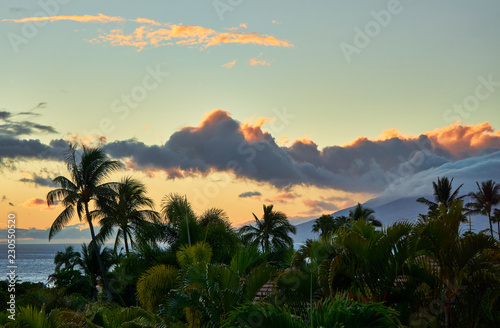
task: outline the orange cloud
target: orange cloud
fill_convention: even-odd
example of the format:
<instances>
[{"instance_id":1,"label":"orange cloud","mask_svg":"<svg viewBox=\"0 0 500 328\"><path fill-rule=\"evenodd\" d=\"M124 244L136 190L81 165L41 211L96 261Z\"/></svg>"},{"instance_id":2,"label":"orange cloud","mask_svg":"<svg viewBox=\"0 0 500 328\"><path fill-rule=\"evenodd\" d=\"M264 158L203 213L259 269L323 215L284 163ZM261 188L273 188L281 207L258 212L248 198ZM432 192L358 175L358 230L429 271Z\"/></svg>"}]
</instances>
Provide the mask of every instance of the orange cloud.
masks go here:
<instances>
[{"instance_id":1,"label":"orange cloud","mask_svg":"<svg viewBox=\"0 0 500 328\"><path fill-rule=\"evenodd\" d=\"M270 118L262 117L253 118L253 117L245 121L240 125L240 130L244 137L246 141L250 142L263 141L267 132L263 132L261 128L266 122L271 122L275 119Z\"/></svg>"},{"instance_id":2,"label":"orange cloud","mask_svg":"<svg viewBox=\"0 0 500 328\"><path fill-rule=\"evenodd\" d=\"M456 122L447 127L438 129L425 133L436 146L440 146L446 149L453 155L457 156L469 150L477 150L490 147L500 147L500 131L495 131L491 124L487 122L480 123L476 125L461 125L460 122Z\"/></svg>"},{"instance_id":3,"label":"orange cloud","mask_svg":"<svg viewBox=\"0 0 500 328\"><path fill-rule=\"evenodd\" d=\"M298 143L302 143L303 144L315 146L317 147L317 144L311 140L306 138L305 136L301 138L294 141L292 145L292 146Z\"/></svg>"},{"instance_id":4,"label":"orange cloud","mask_svg":"<svg viewBox=\"0 0 500 328\"><path fill-rule=\"evenodd\" d=\"M271 65L270 62L268 62L264 60L259 60L256 58L251 58L250 61L250 66L255 66L259 65L264 66L269 66Z\"/></svg>"},{"instance_id":5,"label":"orange cloud","mask_svg":"<svg viewBox=\"0 0 500 328\"><path fill-rule=\"evenodd\" d=\"M55 206L53 206L49 207L45 199L37 198L27 199L24 203L20 204L20 205L27 208L40 208L43 210L51 210L55 208Z\"/></svg>"},{"instance_id":6,"label":"orange cloud","mask_svg":"<svg viewBox=\"0 0 500 328\"><path fill-rule=\"evenodd\" d=\"M1 21L9 21L19 23L38 21L50 21L50 22L67 20L81 22L97 22L101 23L118 22L125 21L125 19L121 17L114 17L101 14L96 15L83 15L61 16L57 16L35 17L29 17L21 19L4 19Z\"/></svg>"},{"instance_id":7,"label":"orange cloud","mask_svg":"<svg viewBox=\"0 0 500 328\"><path fill-rule=\"evenodd\" d=\"M289 137L287 136L281 136L278 143L281 145L283 145L283 146L288 144L290 141Z\"/></svg>"},{"instance_id":8,"label":"orange cloud","mask_svg":"<svg viewBox=\"0 0 500 328\"><path fill-rule=\"evenodd\" d=\"M157 26L161 26L163 24L146 18L138 18L134 20L131 20L138 23L144 23L153 25Z\"/></svg>"},{"instance_id":9,"label":"orange cloud","mask_svg":"<svg viewBox=\"0 0 500 328\"><path fill-rule=\"evenodd\" d=\"M140 52L145 46L150 45L155 47L175 44L192 46L199 45L203 49L213 46L232 43L243 44L254 44L267 46L286 47L292 47L293 45L287 41L278 39L272 36L266 35L261 35L255 32L220 32L199 26L194 26L172 25L166 24L166 28L155 29L149 26L141 26L128 35L124 33L122 29L114 29L109 33L90 40L92 43L108 43L114 46L132 46L137 47Z\"/></svg>"},{"instance_id":10,"label":"orange cloud","mask_svg":"<svg viewBox=\"0 0 500 328\"><path fill-rule=\"evenodd\" d=\"M95 134L90 134L82 137L78 135L71 135L65 139L66 142L71 143L81 144L85 146L90 147L101 146L107 142L107 140L106 136L102 136Z\"/></svg>"},{"instance_id":11,"label":"orange cloud","mask_svg":"<svg viewBox=\"0 0 500 328\"><path fill-rule=\"evenodd\" d=\"M457 157L464 157L460 154L464 154L470 151L476 151L484 148L493 147L500 147L500 131L496 131L490 123L485 122L474 125L462 125L461 122L456 122L444 127L422 133L422 135L426 135L432 142L434 147L440 147L446 149L453 155ZM360 137L350 142L343 144L342 147L355 147L366 141L372 141L374 142L388 140L393 138L397 138L408 141L415 140L419 138L418 136L408 135L404 135L394 127L393 129L383 131L376 139L369 139L365 137Z\"/></svg>"},{"instance_id":12,"label":"orange cloud","mask_svg":"<svg viewBox=\"0 0 500 328\"><path fill-rule=\"evenodd\" d=\"M147 44L155 47L174 44L181 45L200 45L202 49L217 45L229 43L244 44L254 44L267 46L286 47L292 47L294 45L285 40L281 40L273 36L251 32L237 32L233 29L229 32L220 32L207 28L199 26L185 26L181 24L177 24L161 23L147 18L125 19L118 16L116 17L99 14L97 15L48 16L46 17L29 17L21 19L5 19L2 21L9 21L19 23L35 21L50 21L50 22L67 20L79 22L95 22L104 23L129 21L141 24L147 24L136 28L131 34L124 34L123 29L114 29L107 33L89 41L93 43L108 43L114 46L131 46L136 47L140 52ZM238 28L248 28L247 24L241 23ZM165 26L161 28L155 28L155 26Z\"/></svg>"},{"instance_id":13,"label":"orange cloud","mask_svg":"<svg viewBox=\"0 0 500 328\"><path fill-rule=\"evenodd\" d=\"M221 67L227 68L231 68L235 65L236 61L235 59L234 61L232 61L222 65Z\"/></svg>"}]
</instances>

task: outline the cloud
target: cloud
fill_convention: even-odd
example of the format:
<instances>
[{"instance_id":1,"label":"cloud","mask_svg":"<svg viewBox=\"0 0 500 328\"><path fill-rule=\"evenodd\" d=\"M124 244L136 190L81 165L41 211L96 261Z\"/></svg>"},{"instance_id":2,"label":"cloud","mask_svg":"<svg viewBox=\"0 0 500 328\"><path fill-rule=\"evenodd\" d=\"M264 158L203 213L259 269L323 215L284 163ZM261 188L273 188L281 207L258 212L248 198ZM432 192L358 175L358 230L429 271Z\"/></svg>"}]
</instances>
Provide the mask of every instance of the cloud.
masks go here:
<instances>
[{"instance_id":1,"label":"cloud","mask_svg":"<svg viewBox=\"0 0 500 328\"><path fill-rule=\"evenodd\" d=\"M259 60L256 58L251 58L250 61L250 66L270 66L271 64L271 63L264 60Z\"/></svg>"},{"instance_id":2,"label":"cloud","mask_svg":"<svg viewBox=\"0 0 500 328\"><path fill-rule=\"evenodd\" d=\"M0 136L16 136L38 134L57 133L57 131L51 126L40 124L27 120L19 121L12 119L17 116L26 116L39 115L39 114L28 112L12 113L4 110L0 112ZM41 103L32 109L43 108L39 106L45 103Z\"/></svg>"},{"instance_id":3,"label":"cloud","mask_svg":"<svg viewBox=\"0 0 500 328\"><path fill-rule=\"evenodd\" d=\"M15 205L11 202L7 203L11 206L13 206Z\"/></svg>"},{"instance_id":4,"label":"cloud","mask_svg":"<svg viewBox=\"0 0 500 328\"><path fill-rule=\"evenodd\" d=\"M33 184L37 186L48 187L57 187L58 185L53 182L53 178L47 177L45 178L38 175L34 173L30 175L32 176L22 178L18 181Z\"/></svg>"},{"instance_id":5,"label":"cloud","mask_svg":"<svg viewBox=\"0 0 500 328\"><path fill-rule=\"evenodd\" d=\"M215 110L208 114L198 126L183 128L171 135L169 140L163 145L148 145L136 140L115 141L103 147L112 157L127 160L137 171L160 170L168 173L175 169L175 178L197 175L205 175L215 171L234 173L238 178L267 183L278 188L288 188L296 185L313 186L355 192L380 193L397 179L459 160L463 157L471 157L500 150L500 142L490 128L484 128L482 124L466 127L470 131L475 131L473 139L482 141L470 144L458 152L448 149L453 142L444 143L442 136L433 141L438 133L434 132L416 137L395 137L384 140L359 139L347 146L331 146L321 149L311 140L303 138L295 141L289 146L279 146L272 135L263 129L263 125L276 123L268 118L258 118L241 123L233 119L227 111ZM449 135L449 130L459 130L465 127L453 125L440 130Z\"/></svg>"},{"instance_id":6,"label":"cloud","mask_svg":"<svg viewBox=\"0 0 500 328\"><path fill-rule=\"evenodd\" d=\"M46 201L46 200L39 198L33 198L27 200L21 204L20 205L27 208L39 208L43 210L52 210L56 207L54 206L49 207Z\"/></svg>"},{"instance_id":7,"label":"cloud","mask_svg":"<svg viewBox=\"0 0 500 328\"><path fill-rule=\"evenodd\" d=\"M54 22L57 21L74 21L83 23L92 22L104 23L115 22L121 22L126 20L121 17L114 17L101 14L97 15L88 15L56 16L33 17L29 17L20 19L4 19L1 21L8 22L23 23L27 22L46 21Z\"/></svg>"},{"instance_id":8,"label":"cloud","mask_svg":"<svg viewBox=\"0 0 500 328\"><path fill-rule=\"evenodd\" d=\"M139 27L129 34L125 34L123 29L114 29L107 33L91 40L92 43L107 43L113 46L130 46L138 48L138 52L142 50L147 46L152 46L156 47L168 45L199 46L203 49L214 46L225 44L251 44L267 46L284 47L293 47L293 44L285 40L281 40L271 35L260 34L256 32L220 32L207 28L199 26L186 26L178 24L164 24L164 27L159 28L145 25Z\"/></svg>"},{"instance_id":9,"label":"cloud","mask_svg":"<svg viewBox=\"0 0 500 328\"><path fill-rule=\"evenodd\" d=\"M256 191L249 191L247 192L242 193L237 197L243 198L247 198L260 197L262 194L260 192Z\"/></svg>"},{"instance_id":10,"label":"cloud","mask_svg":"<svg viewBox=\"0 0 500 328\"><path fill-rule=\"evenodd\" d=\"M68 144L63 140L52 140L48 145L40 142L41 141L31 139L29 140L13 138L14 137L0 135L0 161L4 159L35 159L62 160L68 149Z\"/></svg>"},{"instance_id":11,"label":"cloud","mask_svg":"<svg viewBox=\"0 0 500 328\"><path fill-rule=\"evenodd\" d=\"M221 67L227 68L231 68L236 64L236 60L234 60L232 61L222 65Z\"/></svg>"},{"instance_id":12,"label":"cloud","mask_svg":"<svg viewBox=\"0 0 500 328\"><path fill-rule=\"evenodd\" d=\"M295 200L295 199L300 197L300 195L292 192L284 192L286 193L281 193L271 197L267 198L264 200L265 202L274 203L280 203L285 204Z\"/></svg>"},{"instance_id":13,"label":"cloud","mask_svg":"<svg viewBox=\"0 0 500 328\"><path fill-rule=\"evenodd\" d=\"M398 179L393 181L391 184L377 199L379 203L383 203L398 199L403 196L416 198L427 195L431 196L433 192L432 187L432 182L436 181L438 177L445 177L454 178L453 184L455 188L464 183L461 189L461 194L466 194L472 191L477 191L476 182L486 181L487 180L500 181L500 170L497 169L500 167L500 150L492 153L459 160L446 163L440 166L433 167L423 171L407 176L402 176Z\"/></svg>"},{"instance_id":14,"label":"cloud","mask_svg":"<svg viewBox=\"0 0 500 328\"><path fill-rule=\"evenodd\" d=\"M303 199L302 202L305 206L309 208L309 211L304 212L301 214L308 214L310 215L315 214L319 214L325 212L329 212L331 213L339 209L339 207L333 203L330 202L317 200Z\"/></svg>"},{"instance_id":15,"label":"cloud","mask_svg":"<svg viewBox=\"0 0 500 328\"><path fill-rule=\"evenodd\" d=\"M19 23L41 21L48 21L52 22L61 21L73 21L83 23L95 22L98 23L106 23L123 22L127 21L137 23L142 25L136 28L130 34L126 34L122 28L113 29L109 32L104 32L99 37L89 40L93 43L107 43L113 46L128 46L137 47L139 52L146 46L182 45L193 46L198 45L203 49L213 46L224 44L251 44L267 46L284 47L293 47L293 44L285 40L282 40L270 35L262 34L255 32L237 32L233 30L229 32L219 32L212 29L199 26L185 26L181 24L160 23L146 18L128 19L99 14L97 15L48 16L46 17L30 17L19 19L3 19L2 22L12 22ZM247 24L240 24L239 28L247 28Z\"/></svg>"}]
</instances>

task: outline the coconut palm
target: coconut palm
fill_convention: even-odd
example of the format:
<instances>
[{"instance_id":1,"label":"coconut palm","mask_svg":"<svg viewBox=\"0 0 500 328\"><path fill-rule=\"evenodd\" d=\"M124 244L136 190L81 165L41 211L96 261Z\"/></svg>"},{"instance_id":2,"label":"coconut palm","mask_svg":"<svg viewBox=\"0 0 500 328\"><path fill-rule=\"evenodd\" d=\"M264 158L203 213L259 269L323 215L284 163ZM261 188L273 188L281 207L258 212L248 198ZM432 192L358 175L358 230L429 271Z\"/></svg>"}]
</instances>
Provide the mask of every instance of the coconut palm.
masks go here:
<instances>
[{"instance_id":1,"label":"coconut palm","mask_svg":"<svg viewBox=\"0 0 500 328\"><path fill-rule=\"evenodd\" d=\"M357 221L361 219L364 219L371 223L373 226L378 227L382 227L382 223L378 220L376 219L374 215L375 211L372 209L365 207L363 207L359 202L356 207L352 210L349 213L349 218L354 221Z\"/></svg>"},{"instance_id":2,"label":"coconut palm","mask_svg":"<svg viewBox=\"0 0 500 328\"><path fill-rule=\"evenodd\" d=\"M447 209L455 199L461 199L465 197L465 195L461 196L458 196L459 191L463 184L460 185L456 190L452 192L453 188L452 189L453 177L451 180L447 177L440 178L438 177L437 183L433 181L433 189L434 201L431 201L423 197L418 198L416 202L422 203L428 206L430 212L437 210L440 203L444 204Z\"/></svg>"},{"instance_id":3,"label":"coconut palm","mask_svg":"<svg viewBox=\"0 0 500 328\"><path fill-rule=\"evenodd\" d=\"M115 228L117 228L115 243L115 253L117 248L123 240L127 256L129 253L129 242L132 247L134 244L134 238L135 232L139 230L148 223L156 222L159 217L158 213L153 210L154 206L153 200L145 195L147 192L144 184L130 177L123 178L119 187L118 185L117 196L113 199L103 199L99 205L100 209L98 214L102 217L100 221L101 228L97 237L99 241L104 242L109 236L113 234Z\"/></svg>"},{"instance_id":4,"label":"coconut palm","mask_svg":"<svg viewBox=\"0 0 500 328\"><path fill-rule=\"evenodd\" d=\"M58 251L54 257L55 271L57 273L63 270L73 270L78 263L80 256L80 252L75 252L73 246L67 246L64 251Z\"/></svg>"},{"instance_id":5,"label":"coconut palm","mask_svg":"<svg viewBox=\"0 0 500 328\"><path fill-rule=\"evenodd\" d=\"M481 214L487 216L490 226L490 232L493 237L493 227L492 222L493 220L492 215L493 207L500 203L500 185L491 180L487 180L480 183L476 182L477 188L478 186L478 191L469 193L469 196L472 200L472 202L466 204L466 208L468 208L468 214ZM498 226L499 230L498 233L500 239L500 221L497 221Z\"/></svg>"},{"instance_id":6,"label":"coconut palm","mask_svg":"<svg viewBox=\"0 0 500 328\"><path fill-rule=\"evenodd\" d=\"M328 236L332 233L334 232L335 225L334 218L330 215L323 215L314 221L314 225L312 227L312 232L316 232L314 233L320 232L320 237L322 238Z\"/></svg>"},{"instance_id":7,"label":"coconut palm","mask_svg":"<svg viewBox=\"0 0 500 328\"><path fill-rule=\"evenodd\" d=\"M168 231L170 235L169 238L172 244L180 243L189 245L194 244L197 240L201 240L200 233L196 220L196 216L186 196L175 193L172 193L163 197L161 212L163 216L172 229Z\"/></svg>"},{"instance_id":8,"label":"coconut palm","mask_svg":"<svg viewBox=\"0 0 500 328\"><path fill-rule=\"evenodd\" d=\"M91 242L88 245L84 243L81 246L81 256L78 262L79 265L88 279L92 286L96 286L100 276L103 281L108 278L107 277L108 272L112 265L115 264L115 260L111 251L111 250L106 247L102 248L100 244L95 244ZM97 260L97 253L103 264L104 270L104 275Z\"/></svg>"},{"instance_id":9,"label":"coconut palm","mask_svg":"<svg viewBox=\"0 0 500 328\"><path fill-rule=\"evenodd\" d=\"M75 147L71 145L66 161L67 168L70 174L70 179L63 176L56 177L53 182L61 187L51 191L47 195L47 202L49 206L60 202L65 208L56 218L51 227L49 234L49 240L67 225L76 212L80 221L85 220L89 227L93 244L97 242L96 236L94 231L93 218L91 214L91 204L96 202L98 198L108 198L113 197L116 193L113 189L117 187L118 183L102 183L112 173L120 168L120 163L116 161L111 161L103 150L99 148L88 148L84 146L79 162L77 162L77 155ZM103 264L100 256L97 252L97 248L94 248L96 252L96 257L99 265L107 295L109 301L112 302L112 295L109 288Z\"/></svg>"},{"instance_id":10,"label":"coconut palm","mask_svg":"<svg viewBox=\"0 0 500 328\"><path fill-rule=\"evenodd\" d=\"M283 212L277 211L273 211L273 205L263 205L264 214L260 220L254 213L253 214L255 221L255 226L250 225L246 225L240 228L240 233L244 241L252 243L259 246L265 252L269 252L273 248L293 247L293 239L288 234L290 233L295 234L296 230L295 226L291 225Z\"/></svg>"}]
</instances>

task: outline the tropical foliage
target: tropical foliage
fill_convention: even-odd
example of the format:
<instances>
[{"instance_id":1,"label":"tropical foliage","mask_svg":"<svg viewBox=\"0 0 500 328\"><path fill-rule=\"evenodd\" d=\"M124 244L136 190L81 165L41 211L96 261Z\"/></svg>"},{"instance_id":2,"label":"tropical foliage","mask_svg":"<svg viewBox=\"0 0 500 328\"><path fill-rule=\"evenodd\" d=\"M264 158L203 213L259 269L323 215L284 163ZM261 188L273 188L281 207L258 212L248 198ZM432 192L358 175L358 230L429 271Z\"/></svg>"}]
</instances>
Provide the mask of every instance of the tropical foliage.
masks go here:
<instances>
[{"instance_id":1,"label":"tropical foliage","mask_svg":"<svg viewBox=\"0 0 500 328\"><path fill-rule=\"evenodd\" d=\"M80 150L71 147L67 161L70 178L59 177L54 180L60 187L47 194L48 204L61 203L64 209L55 219L50 232L50 239L75 215L90 226L92 241L78 250L68 247L56 253L54 259L54 273L49 276L50 287L41 284L19 283L16 287L17 318L13 322L5 311L0 314L0 325L10 327L345 327L494 327L500 320L500 246L492 225L500 221L500 186L493 181L477 182L477 190L465 196L458 195L462 186L452 189L453 180L444 177L433 183L434 199L418 198L430 208L418 221L403 220L387 225L376 219L374 211L360 204L352 208L348 216L323 215L315 221L312 230L320 233L319 239L309 239L295 250L292 237L296 230L284 213L274 209L273 205L264 205L262 217L253 214L253 223L237 229L232 227L230 217L220 208L211 208L197 215L185 195L170 193L163 198L159 212L154 212L154 201L147 197L146 186L129 176L116 183L106 179L121 165L110 160L102 150L84 147ZM461 230L466 215L488 217L490 229L479 233ZM0 285L0 300L5 305L9 301L8 283L4 280ZM115 242L114 250L103 245L108 239ZM96 222L101 228L97 235L93 228ZM104 282L105 288L101 293L100 282Z\"/></svg>"}]
</instances>

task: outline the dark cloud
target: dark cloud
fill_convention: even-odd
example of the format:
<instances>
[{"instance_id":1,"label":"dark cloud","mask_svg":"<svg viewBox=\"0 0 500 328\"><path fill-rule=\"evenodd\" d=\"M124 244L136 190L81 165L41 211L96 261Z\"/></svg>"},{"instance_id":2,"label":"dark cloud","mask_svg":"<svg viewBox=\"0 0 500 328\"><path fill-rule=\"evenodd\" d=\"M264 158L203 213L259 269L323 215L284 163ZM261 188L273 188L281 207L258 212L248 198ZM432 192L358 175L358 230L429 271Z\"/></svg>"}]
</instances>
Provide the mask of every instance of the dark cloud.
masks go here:
<instances>
[{"instance_id":1,"label":"dark cloud","mask_svg":"<svg viewBox=\"0 0 500 328\"><path fill-rule=\"evenodd\" d=\"M48 177L46 178L36 175L38 174L33 173L31 178L23 178L19 180L20 182L31 183L38 186L49 187L57 187L58 185L53 182L53 178Z\"/></svg>"},{"instance_id":2,"label":"dark cloud","mask_svg":"<svg viewBox=\"0 0 500 328\"><path fill-rule=\"evenodd\" d=\"M57 133L57 131L51 126L36 123L31 121L25 120L19 121L12 118L19 116L38 116L40 115L31 111L40 108L45 108L46 103L40 103L30 111L26 112L14 113L9 112L4 110L0 112L0 121L4 121L0 125L0 135L16 137L18 136L25 135L53 133Z\"/></svg>"},{"instance_id":3,"label":"dark cloud","mask_svg":"<svg viewBox=\"0 0 500 328\"><path fill-rule=\"evenodd\" d=\"M0 120L4 120L8 119L11 115L11 113L6 111L0 111Z\"/></svg>"},{"instance_id":4,"label":"dark cloud","mask_svg":"<svg viewBox=\"0 0 500 328\"><path fill-rule=\"evenodd\" d=\"M128 158L130 167L140 170L163 170L167 172L177 170L171 177L182 178L182 171L186 174L207 174L213 170L235 172L237 176L260 182L266 182L278 188L286 188L296 185L315 186L323 188L332 188L355 192L381 192L396 178L408 171L415 173L456 161L463 155L475 156L485 151L490 153L492 149L500 149L500 137L490 136L487 148L462 147L463 151L458 154L452 150L454 145L449 142L449 131L441 138L441 134L423 135L412 138L396 137L380 140L359 139L350 145L325 147L321 151L313 141L303 140L296 141L289 147L281 147L277 145L272 135L255 126L251 127L233 120L227 112L216 110L209 114L198 127L186 127L174 133L164 145L147 145L136 140L130 140L114 142L103 147L112 157L119 158ZM473 132L483 134L488 131L484 130Z\"/></svg>"},{"instance_id":5,"label":"dark cloud","mask_svg":"<svg viewBox=\"0 0 500 328\"><path fill-rule=\"evenodd\" d=\"M259 192L255 191L248 191L250 192L245 192L240 194L240 195L237 196L241 198L252 197L259 196L263 195Z\"/></svg>"},{"instance_id":6,"label":"dark cloud","mask_svg":"<svg viewBox=\"0 0 500 328\"><path fill-rule=\"evenodd\" d=\"M13 206L15 205L11 202L9 202L10 207L11 206Z\"/></svg>"},{"instance_id":7,"label":"dark cloud","mask_svg":"<svg viewBox=\"0 0 500 328\"><path fill-rule=\"evenodd\" d=\"M42 143L38 140L26 140L0 135L0 160L6 158L16 158L31 159L35 158L39 159L62 160L68 149L68 144L63 140L52 140L49 145Z\"/></svg>"}]
</instances>

